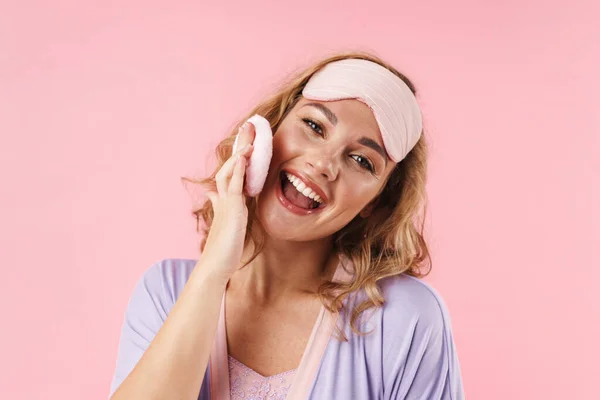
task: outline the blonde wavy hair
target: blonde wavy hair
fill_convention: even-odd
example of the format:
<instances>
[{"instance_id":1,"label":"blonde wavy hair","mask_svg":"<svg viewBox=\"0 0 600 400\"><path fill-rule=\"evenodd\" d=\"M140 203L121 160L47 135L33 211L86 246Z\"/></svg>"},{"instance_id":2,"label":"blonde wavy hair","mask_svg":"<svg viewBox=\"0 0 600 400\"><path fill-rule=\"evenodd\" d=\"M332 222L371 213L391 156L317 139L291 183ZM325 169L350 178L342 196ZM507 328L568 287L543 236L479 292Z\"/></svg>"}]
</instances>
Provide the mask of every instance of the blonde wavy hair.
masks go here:
<instances>
[{"instance_id":1,"label":"blonde wavy hair","mask_svg":"<svg viewBox=\"0 0 600 400\"><path fill-rule=\"evenodd\" d=\"M353 310L344 310L351 315L350 325L355 334L364 335L357 327L361 312L383 306L385 300L377 283L384 278L405 274L420 278L428 274L431 268L431 257L423 235L427 198L426 193L427 147L423 133L416 145L393 169L379 195L379 199L371 215L367 219L358 215L342 229L333 235L334 251L344 253L355 265L353 281L343 283L326 282L318 288L319 299L331 313L342 312L344 298L361 290L367 295ZM230 156L238 127L253 114L263 115L270 123L272 130L276 132L281 122L302 96L302 90L312 75L330 62L351 58L369 60L385 67L403 80L416 96L416 89L408 78L378 57L364 52L347 52L328 57L290 78L280 86L279 90L254 108L235 127L228 137L222 140L216 147L217 166L210 176L200 180L182 177L182 181L201 185L216 191L215 175ZM245 239L245 245L252 241L254 248L253 256L243 265L250 263L264 248L265 231L256 216L257 198L247 198L248 224ZM197 231L204 235L200 245L203 252L214 215L211 201L206 201L201 207L191 211L197 222ZM342 332L343 340L347 339Z\"/></svg>"}]
</instances>

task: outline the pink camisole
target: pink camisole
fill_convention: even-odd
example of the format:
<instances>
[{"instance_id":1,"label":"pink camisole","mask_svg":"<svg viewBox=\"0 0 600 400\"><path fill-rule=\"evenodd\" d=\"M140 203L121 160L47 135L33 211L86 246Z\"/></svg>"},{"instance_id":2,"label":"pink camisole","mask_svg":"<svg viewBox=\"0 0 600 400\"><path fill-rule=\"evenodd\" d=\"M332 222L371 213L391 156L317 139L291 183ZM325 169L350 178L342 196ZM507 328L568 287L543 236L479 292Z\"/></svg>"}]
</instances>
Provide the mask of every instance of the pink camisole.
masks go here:
<instances>
[{"instance_id":1,"label":"pink camisole","mask_svg":"<svg viewBox=\"0 0 600 400\"><path fill-rule=\"evenodd\" d=\"M222 400L246 399L255 400L269 399L286 400L302 400L307 398L325 350L333 332L338 316L331 313L322 305L298 368L269 377L264 377L244 365L228 354L225 321L225 292L223 296L217 330L209 358L210 372L210 386L211 398ZM334 281L351 279L339 261L333 277ZM268 397L266 390L278 394L273 397Z\"/></svg>"},{"instance_id":2,"label":"pink camisole","mask_svg":"<svg viewBox=\"0 0 600 400\"><path fill-rule=\"evenodd\" d=\"M265 377L245 365L231 356L228 356L229 368L230 400L261 400L265 399L272 400L286 400L289 391L296 371L296 369Z\"/></svg>"}]
</instances>

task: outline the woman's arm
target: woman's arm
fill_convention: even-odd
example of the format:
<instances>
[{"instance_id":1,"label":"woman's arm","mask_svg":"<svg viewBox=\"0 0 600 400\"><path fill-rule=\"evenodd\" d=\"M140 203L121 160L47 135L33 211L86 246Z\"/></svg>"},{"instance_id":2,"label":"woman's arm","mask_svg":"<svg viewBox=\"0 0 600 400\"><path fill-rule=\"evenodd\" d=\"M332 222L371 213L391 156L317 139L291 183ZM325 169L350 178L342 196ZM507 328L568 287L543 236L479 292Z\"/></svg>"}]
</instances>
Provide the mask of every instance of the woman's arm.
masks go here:
<instances>
[{"instance_id":1,"label":"woman's arm","mask_svg":"<svg viewBox=\"0 0 600 400\"><path fill-rule=\"evenodd\" d=\"M140 399L197 399L207 366L220 312L220 306L230 277L242 266L240 262L243 251L247 229L248 213L244 191L244 183L247 160L253 153L254 128L250 122L239 128L240 148L220 168L215 178L216 190L210 188L206 193L214 208L214 218L201 256L164 323L157 321L157 315L164 314L148 289L142 284L136 286L132 306L128 307L124 329L124 350L120 352L112 390L125 375L120 366L130 372L112 396L111 400ZM140 340L142 345L138 345L127 336ZM132 325L128 320L129 316L138 324ZM160 292L163 288L155 286L154 292ZM159 277L148 282L162 282Z\"/></svg>"},{"instance_id":2,"label":"woman's arm","mask_svg":"<svg viewBox=\"0 0 600 400\"><path fill-rule=\"evenodd\" d=\"M162 325L131 371L109 399L113 400L141 398L146 399L197 399L207 366L212 345L216 330L222 299L227 283L221 276L209 272L217 270L214 266L204 265L202 257L195 266L179 297ZM121 338L122 341L132 341L120 345L130 347L134 352L139 352L145 337L152 335L156 323L157 310L149 311L150 307L161 308L147 288L143 278L134 292L130 305L133 309L127 311L125 323L129 333ZM159 263L147 272L161 274ZM128 354L120 354L120 362L127 363ZM136 324L132 327L128 318L135 318ZM148 276L154 283L160 279ZM163 289L158 281L156 290ZM135 338L125 337L130 334Z\"/></svg>"}]
</instances>

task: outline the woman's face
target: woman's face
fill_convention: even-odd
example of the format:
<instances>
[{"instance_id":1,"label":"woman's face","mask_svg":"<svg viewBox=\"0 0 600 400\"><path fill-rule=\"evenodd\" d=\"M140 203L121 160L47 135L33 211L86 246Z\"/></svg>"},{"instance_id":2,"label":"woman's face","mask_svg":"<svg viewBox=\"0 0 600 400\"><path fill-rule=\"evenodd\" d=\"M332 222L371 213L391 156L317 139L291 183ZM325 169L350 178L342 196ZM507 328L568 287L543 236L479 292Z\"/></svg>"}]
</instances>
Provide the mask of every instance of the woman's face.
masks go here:
<instances>
[{"instance_id":1,"label":"woman's face","mask_svg":"<svg viewBox=\"0 0 600 400\"><path fill-rule=\"evenodd\" d=\"M382 189L395 164L386 154L376 120L368 106L355 99L322 102L301 98L281 123L273 138L273 155L267 180L258 198L258 217L270 236L277 239L303 241L315 240L329 236L340 230L364 209L368 213L371 203ZM318 208L311 208L318 204L308 198L320 194L321 201ZM299 186L304 195L295 188L303 181L313 190L307 190L305 185ZM291 183L286 174L294 175Z\"/></svg>"}]
</instances>

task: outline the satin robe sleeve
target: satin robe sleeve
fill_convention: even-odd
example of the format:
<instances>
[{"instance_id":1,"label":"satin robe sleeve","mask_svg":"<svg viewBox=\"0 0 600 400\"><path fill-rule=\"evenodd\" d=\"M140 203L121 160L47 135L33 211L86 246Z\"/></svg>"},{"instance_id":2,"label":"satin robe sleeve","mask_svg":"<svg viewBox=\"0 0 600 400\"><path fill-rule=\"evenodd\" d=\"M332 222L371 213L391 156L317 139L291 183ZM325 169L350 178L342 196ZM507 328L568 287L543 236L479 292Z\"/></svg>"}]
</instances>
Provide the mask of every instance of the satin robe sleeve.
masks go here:
<instances>
[{"instance_id":1,"label":"satin robe sleeve","mask_svg":"<svg viewBox=\"0 0 600 400\"><path fill-rule=\"evenodd\" d=\"M110 388L109 399L134 368L154 338L170 312L186 282L195 264L194 260L166 259L152 264L138 280L130 296L126 309L120 335L115 369ZM204 393L200 398L208 398ZM206 390L204 384L202 390Z\"/></svg>"},{"instance_id":2,"label":"satin robe sleeve","mask_svg":"<svg viewBox=\"0 0 600 400\"><path fill-rule=\"evenodd\" d=\"M413 290L397 304L404 304L403 315L399 318L405 320L402 329L396 329L396 333L401 337L395 340L397 352L387 356L391 358L396 357L389 368L388 381L384 383L384 398L391 400L401 399L410 400L464 400L462 381L458 357L453 339L450 317L444 301L436 291L426 283L419 281L418 290ZM394 336L390 330L386 335ZM407 277L409 281L415 278ZM399 325L393 324L394 329ZM411 303L415 307L408 307Z\"/></svg>"}]
</instances>

